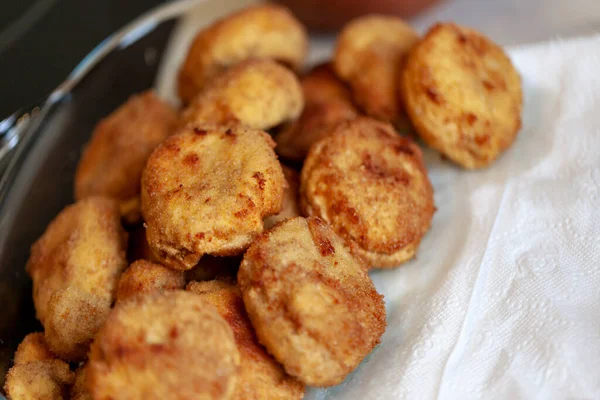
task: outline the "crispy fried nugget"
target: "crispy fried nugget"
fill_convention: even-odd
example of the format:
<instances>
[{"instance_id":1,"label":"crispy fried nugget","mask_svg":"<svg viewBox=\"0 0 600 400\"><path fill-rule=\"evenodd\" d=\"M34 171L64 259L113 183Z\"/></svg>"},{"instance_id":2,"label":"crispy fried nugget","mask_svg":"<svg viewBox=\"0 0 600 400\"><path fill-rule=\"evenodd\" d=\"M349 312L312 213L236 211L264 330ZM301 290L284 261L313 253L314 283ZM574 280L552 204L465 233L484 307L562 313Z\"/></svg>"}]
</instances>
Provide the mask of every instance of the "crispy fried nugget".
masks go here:
<instances>
[{"instance_id":1,"label":"crispy fried nugget","mask_svg":"<svg viewBox=\"0 0 600 400\"><path fill-rule=\"evenodd\" d=\"M57 358L55 354L51 352L46 341L43 333L41 332L28 334L19 345L15 353L14 360L14 364L24 364L29 362L38 361L52 360Z\"/></svg>"},{"instance_id":2,"label":"crispy fried nugget","mask_svg":"<svg viewBox=\"0 0 600 400\"><path fill-rule=\"evenodd\" d=\"M279 61L294 69L299 69L306 55L308 47L308 37L305 29L286 8L271 4L266 4L247 8L224 18L198 33L191 46L179 74L179 95L184 103L189 103L204 87L208 81L224 70L247 59L271 59Z\"/></svg>"},{"instance_id":3,"label":"crispy fried nugget","mask_svg":"<svg viewBox=\"0 0 600 400\"><path fill-rule=\"evenodd\" d=\"M384 303L362 265L354 259L328 225L319 218L307 218L298 217L280 223L259 237L246 252L238 274L238 280L246 308L260 341L278 361L282 363L288 373L308 385L329 386L340 383L379 342L386 325Z\"/></svg>"},{"instance_id":4,"label":"crispy fried nugget","mask_svg":"<svg viewBox=\"0 0 600 400\"><path fill-rule=\"evenodd\" d=\"M305 76L301 81L305 102L305 107L299 119L288 124L274 137L277 144L276 151L284 158L295 161L302 161L306 156L311 145L325 135L331 126L341 121L354 118L357 112L350 98L350 93L343 83L336 77L331 68L330 64L323 64L316 67Z\"/></svg>"},{"instance_id":5,"label":"crispy fried nugget","mask_svg":"<svg viewBox=\"0 0 600 400\"><path fill-rule=\"evenodd\" d=\"M182 124L192 123L199 124L210 122L218 124L233 122L239 122L247 126L258 129L268 129L287 121L296 119L301 113L303 106L303 98L301 86L295 75L289 70L273 61L267 60L248 60L232 68L220 75L196 96L192 102L182 114Z\"/></svg>"},{"instance_id":6,"label":"crispy fried nugget","mask_svg":"<svg viewBox=\"0 0 600 400\"><path fill-rule=\"evenodd\" d=\"M67 207L52 221L42 236L31 248L31 254L26 268L33 281L33 296L37 317L46 329L45 337L51 350L62 358L75 362L85 357L87 346L95 333L94 329L100 325L114 298L114 292L120 273L127 265L125 252L127 240L127 235L121 226L119 210L116 201L107 198L89 197Z\"/></svg>"},{"instance_id":7,"label":"crispy fried nugget","mask_svg":"<svg viewBox=\"0 0 600 400\"><path fill-rule=\"evenodd\" d=\"M262 131L239 126L192 126L162 143L152 154L145 169L142 181L142 209L146 222L148 243L163 265L176 269L191 269L204 254L223 256L241 254L263 229L263 218L278 213L281 209L285 180L281 167L273 150L274 144L269 135Z\"/></svg>"},{"instance_id":8,"label":"crispy fried nugget","mask_svg":"<svg viewBox=\"0 0 600 400\"><path fill-rule=\"evenodd\" d=\"M398 136L390 125L365 117L338 124L329 135L315 144L306 159L301 176L301 206L305 215L319 216L331 224L335 232L343 239L350 250L370 267L393 267L413 257L423 236L429 228L434 211L433 191L424 165L419 147L407 138Z\"/></svg>"},{"instance_id":9,"label":"crispy fried nugget","mask_svg":"<svg viewBox=\"0 0 600 400\"><path fill-rule=\"evenodd\" d=\"M34 361L21 364L17 364L11 368L7 374L4 389L9 399L14 400L62 400L68 398L69 388L74 379L74 374L70 369L68 364L63 361L55 359L55 360Z\"/></svg>"},{"instance_id":10,"label":"crispy fried nugget","mask_svg":"<svg viewBox=\"0 0 600 400\"><path fill-rule=\"evenodd\" d=\"M400 19L392 16L370 15L353 20L344 27L338 39L335 52L334 65L337 74L351 86L354 100L366 114L378 119L388 122L397 122L404 114L399 92L398 84L405 54L418 42L418 34L408 25Z\"/></svg>"},{"instance_id":11,"label":"crispy fried nugget","mask_svg":"<svg viewBox=\"0 0 600 400\"><path fill-rule=\"evenodd\" d=\"M501 48L476 31L450 23L435 25L409 55L403 74L402 91L408 114L417 131L426 143L463 167L473 169L487 166L512 144L521 125L522 92L520 78L512 63Z\"/></svg>"},{"instance_id":12,"label":"crispy fried nugget","mask_svg":"<svg viewBox=\"0 0 600 400\"><path fill-rule=\"evenodd\" d=\"M238 400L301 399L304 394L304 385L291 376L287 375L282 366L275 361L258 342L253 328L245 310L240 291L234 281L218 280L203 282L191 282L186 289L200 295L206 300L215 306L219 312L231 326L241 358L240 371L236 389L232 398Z\"/></svg>"},{"instance_id":13,"label":"crispy fried nugget","mask_svg":"<svg viewBox=\"0 0 600 400\"><path fill-rule=\"evenodd\" d=\"M185 278L183 272L174 270L167 268L160 264L145 260L138 260L131 264L127 270L121 275L116 292L116 300L121 301L136 295L159 291L163 291L181 289L185 286Z\"/></svg>"},{"instance_id":14,"label":"crispy fried nugget","mask_svg":"<svg viewBox=\"0 0 600 400\"><path fill-rule=\"evenodd\" d=\"M269 229L279 222L289 218L300 216L299 201L299 187L300 181L299 174L294 170L286 166L282 165L282 169L284 174L287 185L284 191L283 198L283 203L281 211L277 214L265 218L264 223L265 229Z\"/></svg>"},{"instance_id":15,"label":"crispy fried nugget","mask_svg":"<svg viewBox=\"0 0 600 400\"><path fill-rule=\"evenodd\" d=\"M75 373L75 378L74 383L70 391L70 400L92 400L91 394L89 392L87 388L86 367L87 364L85 364L78 368Z\"/></svg>"},{"instance_id":16,"label":"crispy fried nugget","mask_svg":"<svg viewBox=\"0 0 600 400\"><path fill-rule=\"evenodd\" d=\"M87 386L94 399L100 400L105 399L229 399L235 389L240 362L240 356L230 327L213 306L196 294L183 291L169 291L133 297L118 304L113 310L92 344L87 370Z\"/></svg>"},{"instance_id":17,"label":"crispy fried nugget","mask_svg":"<svg viewBox=\"0 0 600 400\"><path fill-rule=\"evenodd\" d=\"M97 125L88 144L83 153L76 172L75 181L75 197L79 200L87 197L100 195L117 199L121 204L123 214L128 221L134 222L140 218L139 199L141 174L147 159L154 148L172 133L178 122L178 116L175 110L161 100L150 90L139 95L135 95Z\"/></svg>"}]
</instances>

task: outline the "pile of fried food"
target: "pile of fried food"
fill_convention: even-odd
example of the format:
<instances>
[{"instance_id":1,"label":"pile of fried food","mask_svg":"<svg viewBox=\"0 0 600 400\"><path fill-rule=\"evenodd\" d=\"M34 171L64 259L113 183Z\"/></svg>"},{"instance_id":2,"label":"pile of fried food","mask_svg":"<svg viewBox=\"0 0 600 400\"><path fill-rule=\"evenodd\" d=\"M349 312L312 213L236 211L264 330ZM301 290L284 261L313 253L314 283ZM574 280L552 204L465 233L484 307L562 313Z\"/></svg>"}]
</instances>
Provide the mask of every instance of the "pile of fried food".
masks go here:
<instances>
[{"instance_id":1,"label":"pile of fried food","mask_svg":"<svg viewBox=\"0 0 600 400\"><path fill-rule=\"evenodd\" d=\"M400 19L372 15L350 22L340 34L333 59L298 77L309 46L306 30L284 7L262 4L230 15L198 33L179 72L179 95L184 106L181 114L150 91L133 97L98 124L78 166L75 183L76 203L63 209L32 248L27 270L33 281L33 300L45 332L28 334L18 348L12 369L7 373L5 389L10 399L300 399L307 385L326 387L341 383L378 344L386 326L386 309L368 274L369 269L395 267L414 257L435 211L433 192L420 147L409 137L414 130L425 143L459 166L470 169L488 166L512 143L519 129L522 100L520 78L503 50L478 32L448 22L435 25L422 38Z\"/></svg>"}]
</instances>

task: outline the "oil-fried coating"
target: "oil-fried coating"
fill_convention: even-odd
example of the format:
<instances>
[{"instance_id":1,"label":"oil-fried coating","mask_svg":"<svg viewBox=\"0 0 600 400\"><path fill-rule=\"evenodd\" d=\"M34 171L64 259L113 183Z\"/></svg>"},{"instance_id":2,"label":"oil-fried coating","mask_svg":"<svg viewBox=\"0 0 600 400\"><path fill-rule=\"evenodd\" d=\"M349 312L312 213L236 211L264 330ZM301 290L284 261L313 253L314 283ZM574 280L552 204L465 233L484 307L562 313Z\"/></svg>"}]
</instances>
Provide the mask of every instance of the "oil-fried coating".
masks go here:
<instances>
[{"instance_id":1,"label":"oil-fried coating","mask_svg":"<svg viewBox=\"0 0 600 400\"><path fill-rule=\"evenodd\" d=\"M204 254L223 256L241 254L263 229L263 218L277 213L281 210L285 178L273 149L275 144L266 132L239 126L191 126L163 142L151 155L143 175L142 184L142 209L147 228L147 239L153 252L160 260L162 264L175 269L189 269L196 265Z\"/></svg>"},{"instance_id":2,"label":"oil-fried coating","mask_svg":"<svg viewBox=\"0 0 600 400\"><path fill-rule=\"evenodd\" d=\"M38 361L53 360L57 358L55 354L51 352L46 341L43 332L29 333L19 345L15 353L14 360L14 364L24 364L29 362Z\"/></svg>"},{"instance_id":3,"label":"oil-fried coating","mask_svg":"<svg viewBox=\"0 0 600 400\"><path fill-rule=\"evenodd\" d=\"M423 236L429 228L434 211L433 189L428 178L419 147L407 138L398 136L391 126L370 118L363 117L337 125L331 133L312 147L304 165L301 176L301 206L304 214L318 216L331 224L333 229L345 242L348 248L369 267L393 267L413 257Z\"/></svg>"},{"instance_id":4,"label":"oil-fried coating","mask_svg":"<svg viewBox=\"0 0 600 400\"><path fill-rule=\"evenodd\" d=\"M245 310L240 291L234 281L224 280L215 280L204 282L191 282L186 289L200 295L206 300L215 306L219 312L232 328L239 352L241 361L238 381L232 399L239 400L302 399L305 390L304 385L286 373L280 364L275 361L258 342L254 330Z\"/></svg>"},{"instance_id":5,"label":"oil-fried coating","mask_svg":"<svg viewBox=\"0 0 600 400\"><path fill-rule=\"evenodd\" d=\"M346 250L342 242L325 222L318 218L307 218L298 217L280 223L259 237L246 252L238 274L238 281L246 308L260 341L277 360L282 363L288 373L308 385L329 386L340 383L379 342L386 325L386 315L382 296L377 293L373 284L362 265Z\"/></svg>"},{"instance_id":6,"label":"oil-fried coating","mask_svg":"<svg viewBox=\"0 0 600 400\"><path fill-rule=\"evenodd\" d=\"M93 400L91 395L87 389L86 366L88 364L84 364L84 365L78 368L75 373L75 379L70 391L70 400Z\"/></svg>"},{"instance_id":7,"label":"oil-fried coating","mask_svg":"<svg viewBox=\"0 0 600 400\"><path fill-rule=\"evenodd\" d=\"M145 260L138 260L131 264L120 277L116 293L116 301L122 301L133 296L152 292L182 289L185 285L185 278L183 272L174 270L167 268L160 264Z\"/></svg>"},{"instance_id":8,"label":"oil-fried coating","mask_svg":"<svg viewBox=\"0 0 600 400\"><path fill-rule=\"evenodd\" d=\"M7 373L4 389L9 399L14 400L62 400L68 398L68 389L74 379L74 374L69 368L68 364L60 360L46 360L44 361L34 361L15 365Z\"/></svg>"},{"instance_id":9,"label":"oil-fried coating","mask_svg":"<svg viewBox=\"0 0 600 400\"><path fill-rule=\"evenodd\" d=\"M115 200L99 197L89 197L67 207L50 223L45 232L32 246L29 260L26 268L33 281L33 297L37 317L46 329L45 337L52 351L62 358L75 362L85 357L86 351L85 345L93 338L92 327L101 325L102 321L91 321L93 317L101 318L108 310L114 298L114 291L121 272L127 265L125 250L127 241L127 236L121 225L118 205ZM80 322L79 317L85 318Z\"/></svg>"},{"instance_id":10,"label":"oil-fried coating","mask_svg":"<svg viewBox=\"0 0 600 400\"><path fill-rule=\"evenodd\" d=\"M224 70L247 59L271 59L276 60L294 69L298 69L302 64L308 50L308 37L305 29L286 8L271 4L265 4L247 8L223 18L198 33L191 46L179 73L178 88L180 97L184 103L188 103L203 89L207 82Z\"/></svg>"},{"instance_id":11,"label":"oil-fried coating","mask_svg":"<svg viewBox=\"0 0 600 400\"><path fill-rule=\"evenodd\" d=\"M92 196L104 196L119 199L124 217L132 223L140 218L139 204L140 182L143 169L147 159L155 147L174 131L178 121L178 116L175 110L156 96L151 90L133 96L116 110L97 124L90 140L83 153L75 174L75 196L77 200Z\"/></svg>"},{"instance_id":12,"label":"oil-fried coating","mask_svg":"<svg viewBox=\"0 0 600 400\"><path fill-rule=\"evenodd\" d=\"M113 310L92 344L87 370L87 387L95 400L121 399L229 399L235 389L240 362L240 356L230 327L213 306L196 294L183 291L169 291L133 297L118 304Z\"/></svg>"},{"instance_id":13,"label":"oil-fried coating","mask_svg":"<svg viewBox=\"0 0 600 400\"><path fill-rule=\"evenodd\" d=\"M342 82L336 77L331 68L330 64L322 64L310 71L301 81L305 102L305 106L299 119L288 124L274 137L277 144L276 151L284 158L295 161L303 161L311 145L325 135L333 125L341 121L354 118L357 112L351 100L350 92Z\"/></svg>"},{"instance_id":14,"label":"oil-fried coating","mask_svg":"<svg viewBox=\"0 0 600 400\"><path fill-rule=\"evenodd\" d=\"M279 222L289 218L300 216L299 197L299 187L300 181L299 174L294 170L283 165L282 166L283 173L287 184L283 196L283 203L281 211L278 214L267 217L264 221L264 225L265 229L269 229Z\"/></svg>"},{"instance_id":15,"label":"oil-fried coating","mask_svg":"<svg viewBox=\"0 0 600 400\"><path fill-rule=\"evenodd\" d=\"M290 70L271 60L249 60L239 64L218 76L200 92L182 114L181 120L183 125L188 123L203 124L209 122L219 124L234 122L238 122L253 128L266 130L287 121L296 119L301 113L303 106L303 98L301 86L297 78Z\"/></svg>"},{"instance_id":16,"label":"oil-fried coating","mask_svg":"<svg viewBox=\"0 0 600 400\"><path fill-rule=\"evenodd\" d=\"M338 39L335 52L334 65L337 74L351 86L354 100L363 111L368 115L386 122L396 122L403 117L404 113L399 90L400 74L406 54L417 42L419 38L418 34L408 25L400 19L392 16L370 15L353 20L344 27Z\"/></svg>"},{"instance_id":17,"label":"oil-fried coating","mask_svg":"<svg viewBox=\"0 0 600 400\"><path fill-rule=\"evenodd\" d=\"M522 92L520 78L510 60L500 47L476 31L450 23L435 25L411 52L403 72L402 91L407 112L416 130L426 143L462 167L471 169L485 167L491 163L513 143L521 124Z\"/></svg>"}]
</instances>

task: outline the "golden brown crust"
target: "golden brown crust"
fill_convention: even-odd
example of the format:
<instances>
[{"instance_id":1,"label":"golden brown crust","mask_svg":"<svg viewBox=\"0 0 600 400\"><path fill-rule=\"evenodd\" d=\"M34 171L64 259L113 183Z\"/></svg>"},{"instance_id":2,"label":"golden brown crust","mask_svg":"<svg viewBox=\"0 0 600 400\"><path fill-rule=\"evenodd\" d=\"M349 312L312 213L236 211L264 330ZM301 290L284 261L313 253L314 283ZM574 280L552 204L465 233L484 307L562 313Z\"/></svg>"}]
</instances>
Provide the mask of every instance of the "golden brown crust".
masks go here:
<instances>
[{"instance_id":1,"label":"golden brown crust","mask_svg":"<svg viewBox=\"0 0 600 400\"><path fill-rule=\"evenodd\" d=\"M271 4L265 4L250 7L230 15L218 21L198 33L191 46L179 73L179 95L184 103L189 103L204 87L209 80L227 68L247 59L271 59L279 61L295 69L300 67L306 55L308 47L308 37L305 29L286 8Z\"/></svg>"},{"instance_id":2,"label":"golden brown crust","mask_svg":"<svg viewBox=\"0 0 600 400\"><path fill-rule=\"evenodd\" d=\"M195 294L182 291L170 291L133 297L117 305L98 334L91 348L87 374L87 387L95 400L104 400L120 398L135 399L229 399L234 391L240 362L240 358L231 329L214 307Z\"/></svg>"},{"instance_id":3,"label":"golden brown crust","mask_svg":"<svg viewBox=\"0 0 600 400\"><path fill-rule=\"evenodd\" d=\"M78 200L92 196L104 196L114 198L120 201L124 216L133 223L139 216L139 199L141 175L147 159L154 148L174 131L178 120L177 112L160 99L151 91L147 91L133 96L116 110L97 124L91 138L82 155L75 176L75 196Z\"/></svg>"},{"instance_id":4,"label":"golden brown crust","mask_svg":"<svg viewBox=\"0 0 600 400\"><path fill-rule=\"evenodd\" d=\"M301 113L303 106L303 98L301 86L295 75L289 70L273 61L267 60L247 60L221 74L208 84L193 100L181 115L181 125L212 123L219 124L237 122L249 127L259 129L268 129L287 121L296 119Z\"/></svg>"},{"instance_id":5,"label":"golden brown crust","mask_svg":"<svg viewBox=\"0 0 600 400\"><path fill-rule=\"evenodd\" d=\"M43 333L41 332L28 334L19 345L15 353L14 360L14 364L24 364L29 362L38 361L53 360L57 358L55 354L51 352L46 341Z\"/></svg>"},{"instance_id":6,"label":"golden brown crust","mask_svg":"<svg viewBox=\"0 0 600 400\"><path fill-rule=\"evenodd\" d=\"M398 136L390 125L368 118L358 118L338 124L330 134L312 147L304 165L301 176L301 206L305 215L319 216L331 224L334 231L343 239L350 250L370 267L393 267L414 256L421 239L429 228L434 211L433 190L428 178L419 147L407 138Z\"/></svg>"},{"instance_id":7,"label":"golden brown crust","mask_svg":"<svg viewBox=\"0 0 600 400\"><path fill-rule=\"evenodd\" d=\"M281 132L274 137L277 144L276 151L284 158L295 161L303 161L311 145L323 137L333 125L341 121L354 118L357 112L350 98L350 93L343 83L335 76L329 64L322 64L310 71L301 81L305 102L305 107L299 119L284 126Z\"/></svg>"},{"instance_id":8,"label":"golden brown crust","mask_svg":"<svg viewBox=\"0 0 600 400\"><path fill-rule=\"evenodd\" d=\"M364 269L344 247L342 242L325 222L317 218L307 218L299 217L282 222L260 236L246 252L238 274L238 281L246 308L260 341L278 361L282 363L288 373L308 385L329 386L340 383L378 343L386 325L384 303Z\"/></svg>"},{"instance_id":9,"label":"golden brown crust","mask_svg":"<svg viewBox=\"0 0 600 400\"><path fill-rule=\"evenodd\" d=\"M34 361L15 365L7 373L4 389L9 399L14 400L62 400L68 397L68 388L74 379L74 373L70 371L68 364L60 360L46 361Z\"/></svg>"},{"instance_id":10,"label":"golden brown crust","mask_svg":"<svg viewBox=\"0 0 600 400\"><path fill-rule=\"evenodd\" d=\"M86 364L77 369L75 372L75 380L73 385L70 391L70 400L93 400L90 393L87 389L86 376Z\"/></svg>"},{"instance_id":11,"label":"golden brown crust","mask_svg":"<svg viewBox=\"0 0 600 400\"><path fill-rule=\"evenodd\" d=\"M282 166L283 173L286 181L286 186L284 191L282 209L278 214L267 217L264 221L264 226L266 230L272 227L277 223L286 219L300 216L299 201L299 187L300 181L299 174L294 170L283 165Z\"/></svg>"},{"instance_id":12,"label":"golden brown crust","mask_svg":"<svg viewBox=\"0 0 600 400\"><path fill-rule=\"evenodd\" d=\"M127 236L121 225L118 206L114 200L98 197L89 197L67 207L52 221L41 238L33 244L29 261L26 268L33 281L33 296L37 316L46 329L46 339L52 351L61 357L73 361L83 358L86 352L85 345L93 336L92 328L103 321L90 321L91 316L101 317L107 312L114 298L114 292L120 273L127 265L125 252ZM77 318L81 314L85 315L86 310L93 310L93 314L87 314L84 322L80 323ZM70 314L64 316L55 312L70 309ZM74 334L79 331L71 341L67 332ZM86 338L86 334L92 335Z\"/></svg>"},{"instance_id":13,"label":"golden brown crust","mask_svg":"<svg viewBox=\"0 0 600 400\"><path fill-rule=\"evenodd\" d=\"M263 218L278 213L281 208L285 181L281 167L273 150L274 144L265 132L239 126L205 126L192 126L162 143L152 154L145 169L142 181L142 209L146 222L148 243L162 264L177 269L189 269L197 264L202 255L208 254L223 256L240 254L263 229Z\"/></svg>"},{"instance_id":14,"label":"golden brown crust","mask_svg":"<svg viewBox=\"0 0 600 400\"><path fill-rule=\"evenodd\" d=\"M202 296L206 300L215 306L219 312L232 328L233 332L241 358L240 371L237 386L231 399L240 400L301 399L304 394L305 386L291 376L287 375L281 365L274 360L258 342L254 330L245 310L240 291L233 280L215 280L204 282L191 282L186 289Z\"/></svg>"},{"instance_id":15,"label":"golden brown crust","mask_svg":"<svg viewBox=\"0 0 600 400\"><path fill-rule=\"evenodd\" d=\"M399 94L399 81L404 57L408 52L418 41L418 34L407 24L400 19L392 16L368 15L354 20L347 24L342 31L338 39L335 52L334 63L335 70L340 77L352 87L353 99L366 114L386 122L396 122L403 117L404 113Z\"/></svg>"},{"instance_id":16,"label":"golden brown crust","mask_svg":"<svg viewBox=\"0 0 600 400\"><path fill-rule=\"evenodd\" d=\"M480 33L451 23L436 24L411 52L403 72L402 89L407 111L416 129L425 142L461 166L467 168L478 168L487 166L512 144L521 125L522 90L519 75L502 49Z\"/></svg>"},{"instance_id":17,"label":"golden brown crust","mask_svg":"<svg viewBox=\"0 0 600 400\"><path fill-rule=\"evenodd\" d=\"M185 286L184 272L174 270L167 268L160 264L145 260L138 260L131 264L127 270L121 275L116 292L116 301L122 301L133 296L147 293L181 289Z\"/></svg>"}]
</instances>

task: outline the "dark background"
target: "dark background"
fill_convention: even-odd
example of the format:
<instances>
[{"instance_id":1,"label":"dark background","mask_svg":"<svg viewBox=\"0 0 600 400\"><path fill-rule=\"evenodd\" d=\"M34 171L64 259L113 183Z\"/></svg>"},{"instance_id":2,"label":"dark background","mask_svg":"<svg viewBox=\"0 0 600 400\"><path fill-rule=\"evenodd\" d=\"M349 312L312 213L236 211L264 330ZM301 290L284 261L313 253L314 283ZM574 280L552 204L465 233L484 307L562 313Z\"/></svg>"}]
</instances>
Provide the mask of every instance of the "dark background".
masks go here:
<instances>
[{"instance_id":1,"label":"dark background","mask_svg":"<svg viewBox=\"0 0 600 400\"><path fill-rule=\"evenodd\" d=\"M62 82L83 57L108 36L142 13L166 1L161 0L0 0L0 120L19 108L33 104L48 95L58 84Z\"/></svg>"}]
</instances>

